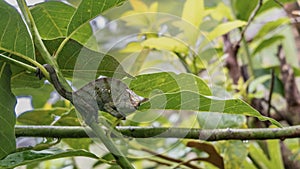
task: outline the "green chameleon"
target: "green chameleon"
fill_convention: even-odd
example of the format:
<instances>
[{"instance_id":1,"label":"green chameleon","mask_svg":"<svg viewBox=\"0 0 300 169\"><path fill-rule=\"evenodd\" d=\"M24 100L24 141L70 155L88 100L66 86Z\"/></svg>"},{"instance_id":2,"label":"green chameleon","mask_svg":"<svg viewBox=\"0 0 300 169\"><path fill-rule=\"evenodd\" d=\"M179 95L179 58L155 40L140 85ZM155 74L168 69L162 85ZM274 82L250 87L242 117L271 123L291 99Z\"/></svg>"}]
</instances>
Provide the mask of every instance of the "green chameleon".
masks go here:
<instances>
[{"instance_id":1,"label":"green chameleon","mask_svg":"<svg viewBox=\"0 0 300 169\"><path fill-rule=\"evenodd\" d=\"M48 71L50 78L51 82L54 86L58 93L63 97L71 102L80 113L86 123L89 124L96 122L98 123L98 110L106 112L119 119L125 119L127 115L135 111L140 105L142 103L149 99L137 95L131 90L124 83L119 80L112 78L100 78L93 81L76 91L72 92L66 90L62 85L58 79L55 69L49 64L45 64L44 67ZM43 76L40 70L37 68L37 76L41 79Z\"/></svg>"}]
</instances>

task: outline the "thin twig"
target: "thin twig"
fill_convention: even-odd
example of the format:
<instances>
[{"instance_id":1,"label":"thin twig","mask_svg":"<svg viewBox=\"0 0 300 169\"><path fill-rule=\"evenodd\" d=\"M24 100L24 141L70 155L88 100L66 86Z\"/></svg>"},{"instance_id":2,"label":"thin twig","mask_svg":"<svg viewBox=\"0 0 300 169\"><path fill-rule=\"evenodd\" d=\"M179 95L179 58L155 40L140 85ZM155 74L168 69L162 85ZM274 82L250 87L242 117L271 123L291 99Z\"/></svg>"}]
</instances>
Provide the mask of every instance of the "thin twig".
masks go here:
<instances>
[{"instance_id":1,"label":"thin twig","mask_svg":"<svg viewBox=\"0 0 300 169\"><path fill-rule=\"evenodd\" d=\"M278 5L284 9L285 9L283 4L277 0L273 0L274 2L278 4Z\"/></svg>"},{"instance_id":2,"label":"thin twig","mask_svg":"<svg viewBox=\"0 0 300 169\"><path fill-rule=\"evenodd\" d=\"M283 4L277 0L272 0L277 4L284 10L287 15L289 15L289 11L285 8ZM298 19L294 17L291 17L292 20L291 23L297 23L298 21Z\"/></svg>"},{"instance_id":3,"label":"thin twig","mask_svg":"<svg viewBox=\"0 0 300 169\"><path fill-rule=\"evenodd\" d=\"M292 120L283 113L277 109L274 105L270 104L271 108L272 109L273 109L275 113L279 116L278 118L274 117L270 117L273 118L278 121L284 120L291 126L293 125ZM264 98L260 99L260 100L268 104L268 100L267 100Z\"/></svg>"},{"instance_id":4,"label":"thin twig","mask_svg":"<svg viewBox=\"0 0 300 169\"><path fill-rule=\"evenodd\" d=\"M182 165L184 165L193 169L202 169L194 165L189 163L185 163L183 160L174 158L161 154L157 153L147 149L142 149L142 150L151 154L155 156L163 159L169 161L181 164Z\"/></svg>"},{"instance_id":5,"label":"thin twig","mask_svg":"<svg viewBox=\"0 0 300 169\"><path fill-rule=\"evenodd\" d=\"M243 30L242 30L240 39L239 39L235 45L235 48L240 45L241 42L245 35L245 33L248 28L254 19L257 14L259 10L262 6L263 2L263 0L259 0L259 1L256 7L249 18L247 24Z\"/></svg>"},{"instance_id":6,"label":"thin twig","mask_svg":"<svg viewBox=\"0 0 300 169\"><path fill-rule=\"evenodd\" d=\"M271 69L271 75L270 86L270 90L268 100L268 101L267 116L270 117L271 103L273 93L274 87L274 80L275 78L274 69Z\"/></svg>"}]
</instances>

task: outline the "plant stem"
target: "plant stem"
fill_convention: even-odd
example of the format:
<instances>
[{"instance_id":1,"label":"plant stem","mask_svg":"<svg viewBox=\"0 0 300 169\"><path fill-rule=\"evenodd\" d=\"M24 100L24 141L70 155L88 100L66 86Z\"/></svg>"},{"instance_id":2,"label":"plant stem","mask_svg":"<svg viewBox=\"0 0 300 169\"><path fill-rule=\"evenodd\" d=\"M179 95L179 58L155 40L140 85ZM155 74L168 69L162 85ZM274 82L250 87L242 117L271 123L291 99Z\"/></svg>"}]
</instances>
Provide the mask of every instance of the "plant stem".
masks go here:
<instances>
[{"instance_id":1,"label":"plant stem","mask_svg":"<svg viewBox=\"0 0 300 169\"><path fill-rule=\"evenodd\" d=\"M46 62L47 63L51 65L57 70L58 70L58 66L56 62L51 56L43 42L41 37L35 24L34 20L26 3L25 0L17 0L19 6L21 11L30 30L33 37L34 43L43 58ZM63 77L63 76L60 71L56 71L58 72L58 76L63 86L67 89L71 91L72 89ZM39 67L43 73L46 77L49 77L47 72L44 68Z\"/></svg>"},{"instance_id":2,"label":"plant stem","mask_svg":"<svg viewBox=\"0 0 300 169\"><path fill-rule=\"evenodd\" d=\"M92 129L92 130L96 137L100 139L105 146L112 154L116 160L117 163L123 168L130 169L134 169L134 167L132 165L124 155L115 145L113 141L110 136L107 136L103 128L99 126L98 125L98 124L94 122L90 124L90 126Z\"/></svg>"},{"instance_id":3,"label":"plant stem","mask_svg":"<svg viewBox=\"0 0 300 169\"><path fill-rule=\"evenodd\" d=\"M2 54L0 54L0 60L3 60L11 64L13 64L17 66L22 67L31 72L35 72L36 70L36 68L34 67L19 61L9 57Z\"/></svg>"},{"instance_id":4,"label":"plant stem","mask_svg":"<svg viewBox=\"0 0 300 169\"><path fill-rule=\"evenodd\" d=\"M126 136L134 138L149 138L153 137L158 138L172 138L199 139L203 139L207 141L230 140L254 140L275 139L296 138L300 137L300 125L295 126L279 128L264 128L242 129L211 129L189 128L184 128L150 127L141 127L131 126L117 127L117 131ZM67 138L86 138L90 137L85 132L92 133L91 129L77 126L30 126L16 125L15 127L16 137L44 137Z\"/></svg>"}]
</instances>

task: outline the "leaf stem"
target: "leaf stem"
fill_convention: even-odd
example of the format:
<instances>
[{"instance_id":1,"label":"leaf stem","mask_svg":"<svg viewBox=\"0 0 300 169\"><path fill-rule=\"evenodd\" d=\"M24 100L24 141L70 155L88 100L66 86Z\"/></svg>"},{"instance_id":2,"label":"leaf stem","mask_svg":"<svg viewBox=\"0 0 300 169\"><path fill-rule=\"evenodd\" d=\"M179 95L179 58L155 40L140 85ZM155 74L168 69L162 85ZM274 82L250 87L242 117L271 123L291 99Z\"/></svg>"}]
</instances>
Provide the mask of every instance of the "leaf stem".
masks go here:
<instances>
[{"instance_id":1,"label":"leaf stem","mask_svg":"<svg viewBox=\"0 0 300 169\"><path fill-rule=\"evenodd\" d=\"M31 72L35 72L36 70L36 68L32 66L27 64L14 59L2 54L0 54L0 59L5 61L11 64L13 64L17 66L22 67Z\"/></svg>"},{"instance_id":2,"label":"leaf stem","mask_svg":"<svg viewBox=\"0 0 300 169\"><path fill-rule=\"evenodd\" d=\"M6 51L9 52L11 54L21 58L31 63L35 66L39 68L46 78L47 79L49 80L50 78L49 79L49 74L43 66L44 65L42 65L36 61L26 56L25 56L22 54L12 51ZM10 62L14 62L13 64L18 64L18 65L22 66L18 63L15 62L17 62L21 62L14 59L10 58L4 55L3 54L2 58L5 59L3 56L4 56L6 57L6 61L8 61L8 62L12 61ZM31 72L34 72L36 71L36 69L33 71ZM34 70L30 68L31 70L28 71ZM8 59L11 60L9 61L8 60Z\"/></svg>"},{"instance_id":3,"label":"leaf stem","mask_svg":"<svg viewBox=\"0 0 300 169\"><path fill-rule=\"evenodd\" d=\"M25 1L26 0L17 0L19 6L21 11L30 30L34 41L34 43L37 48L41 54L41 55L46 62L47 63L51 65L57 70L58 70L58 66L56 62L51 56L43 42L41 37L35 24L34 20L28 7ZM72 90L70 86L63 77L63 76L60 71L57 71L59 79L60 79L63 86L67 89L71 91ZM44 68L39 67L42 71L45 76L49 78L48 73L46 74L45 75L46 71Z\"/></svg>"}]
</instances>

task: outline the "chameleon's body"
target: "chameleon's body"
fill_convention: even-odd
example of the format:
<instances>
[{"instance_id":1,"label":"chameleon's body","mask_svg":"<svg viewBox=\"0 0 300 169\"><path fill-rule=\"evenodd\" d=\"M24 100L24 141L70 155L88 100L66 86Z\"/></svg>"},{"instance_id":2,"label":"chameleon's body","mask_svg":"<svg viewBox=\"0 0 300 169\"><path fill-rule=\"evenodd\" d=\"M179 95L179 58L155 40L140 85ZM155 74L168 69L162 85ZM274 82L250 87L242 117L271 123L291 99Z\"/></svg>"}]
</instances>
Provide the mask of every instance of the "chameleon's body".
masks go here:
<instances>
[{"instance_id":1,"label":"chameleon's body","mask_svg":"<svg viewBox=\"0 0 300 169\"><path fill-rule=\"evenodd\" d=\"M98 110L106 112L120 119L125 119L126 115L127 115L135 111L141 103L147 99L141 97L137 95L131 90L124 83L119 80L111 78L101 78L94 80L78 90L74 92L70 92L65 89L61 84L58 79L56 72L52 66L47 64L43 66L49 73L52 83L60 95L73 103L77 110L80 112L86 123L98 122Z\"/></svg>"}]
</instances>

